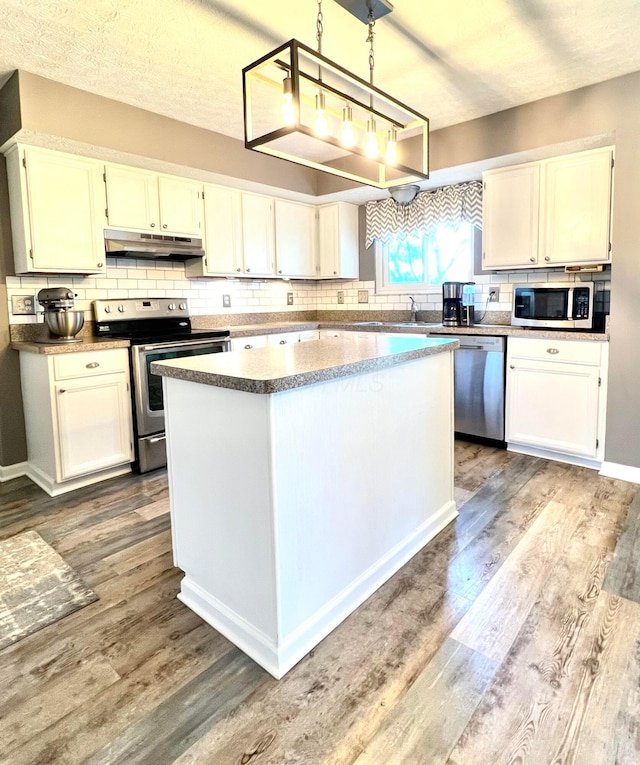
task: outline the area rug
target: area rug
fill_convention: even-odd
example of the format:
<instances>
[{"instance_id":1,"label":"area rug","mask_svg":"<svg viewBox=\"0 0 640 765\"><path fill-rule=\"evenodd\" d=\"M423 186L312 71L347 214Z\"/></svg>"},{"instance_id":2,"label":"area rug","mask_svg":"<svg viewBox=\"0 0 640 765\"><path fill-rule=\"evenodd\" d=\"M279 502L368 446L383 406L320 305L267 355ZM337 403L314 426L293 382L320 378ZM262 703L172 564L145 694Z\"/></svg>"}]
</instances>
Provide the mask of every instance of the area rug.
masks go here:
<instances>
[{"instance_id":1,"label":"area rug","mask_svg":"<svg viewBox=\"0 0 640 765\"><path fill-rule=\"evenodd\" d=\"M89 604L98 600L98 596L81 580L77 574L36 531L27 531L0 542L0 650Z\"/></svg>"}]
</instances>

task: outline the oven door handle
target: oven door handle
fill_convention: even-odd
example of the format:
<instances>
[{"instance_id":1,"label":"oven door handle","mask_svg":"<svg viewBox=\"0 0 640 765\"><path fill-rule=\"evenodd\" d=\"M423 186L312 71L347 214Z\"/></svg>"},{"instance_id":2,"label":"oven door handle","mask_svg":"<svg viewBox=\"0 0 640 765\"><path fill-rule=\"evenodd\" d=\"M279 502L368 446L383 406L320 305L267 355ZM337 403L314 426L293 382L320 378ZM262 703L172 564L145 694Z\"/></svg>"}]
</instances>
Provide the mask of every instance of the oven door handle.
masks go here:
<instances>
[{"instance_id":1,"label":"oven door handle","mask_svg":"<svg viewBox=\"0 0 640 765\"><path fill-rule=\"evenodd\" d=\"M169 342L140 346L141 351L170 350L199 346L202 347L216 347L220 345L224 345L228 343L228 339L213 339L211 340L202 340Z\"/></svg>"}]
</instances>

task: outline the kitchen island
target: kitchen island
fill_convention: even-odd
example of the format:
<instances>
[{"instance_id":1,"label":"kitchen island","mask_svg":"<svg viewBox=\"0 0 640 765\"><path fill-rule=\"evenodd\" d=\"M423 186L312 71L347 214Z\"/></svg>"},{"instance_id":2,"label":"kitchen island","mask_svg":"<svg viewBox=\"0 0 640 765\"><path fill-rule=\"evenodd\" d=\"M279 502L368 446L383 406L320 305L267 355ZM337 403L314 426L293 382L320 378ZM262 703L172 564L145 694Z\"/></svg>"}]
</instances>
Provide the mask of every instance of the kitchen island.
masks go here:
<instances>
[{"instance_id":1,"label":"kitchen island","mask_svg":"<svg viewBox=\"0 0 640 765\"><path fill-rule=\"evenodd\" d=\"M459 344L454 340L404 336L361 335L152 363L151 372L163 376L174 562L185 573L179 598L278 679L282 676L456 516L453 488L453 351Z\"/></svg>"}]
</instances>

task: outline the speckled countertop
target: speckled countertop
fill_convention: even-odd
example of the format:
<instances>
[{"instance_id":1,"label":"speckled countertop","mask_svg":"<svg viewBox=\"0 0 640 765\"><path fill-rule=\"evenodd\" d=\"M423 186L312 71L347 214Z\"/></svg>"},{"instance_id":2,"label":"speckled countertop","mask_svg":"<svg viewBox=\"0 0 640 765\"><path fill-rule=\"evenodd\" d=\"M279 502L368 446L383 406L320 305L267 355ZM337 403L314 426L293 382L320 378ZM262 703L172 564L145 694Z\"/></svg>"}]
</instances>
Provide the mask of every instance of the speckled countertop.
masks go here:
<instances>
[{"instance_id":1,"label":"speckled countertop","mask_svg":"<svg viewBox=\"0 0 640 765\"><path fill-rule=\"evenodd\" d=\"M97 338L90 336L81 338L81 342L46 342L24 341L12 342L11 348L23 352L27 352L50 355L114 349L119 348L128 348L130 344L128 340L103 338Z\"/></svg>"},{"instance_id":2,"label":"speckled countertop","mask_svg":"<svg viewBox=\"0 0 640 765\"><path fill-rule=\"evenodd\" d=\"M193 357L153 363L150 371L158 375L258 394L269 394L356 374L390 367L407 361L453 350L459 345L455 340L442 338L398 337L371 334L371 337L333 338L284 346L269 347L237 352Z\"/></svg>"}]
</instances>

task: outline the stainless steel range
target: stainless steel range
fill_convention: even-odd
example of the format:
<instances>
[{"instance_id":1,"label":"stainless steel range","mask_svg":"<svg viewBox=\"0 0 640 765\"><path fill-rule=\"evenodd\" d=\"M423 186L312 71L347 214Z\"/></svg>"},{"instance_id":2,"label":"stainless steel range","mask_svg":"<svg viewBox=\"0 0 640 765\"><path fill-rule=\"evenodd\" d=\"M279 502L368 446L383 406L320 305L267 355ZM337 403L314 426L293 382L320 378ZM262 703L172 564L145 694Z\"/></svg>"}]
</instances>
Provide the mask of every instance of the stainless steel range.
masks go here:
<instances>
[{"instance_id":1,"label":"stainless steel range","mask_svg":"<svg viewBox=\"0 0 640 765\"><path fill-rule=\"evenodd\" d=\"M229 351L229 330L210 330L192 329L187 299L155 298L129 299L97 300L93 305L97 336L131 340L130 350L135 448L134 470L143 473L166 465L166 453L162 379L150 373L149 368L154 361Z\"/></svg>"}]
</instances>

